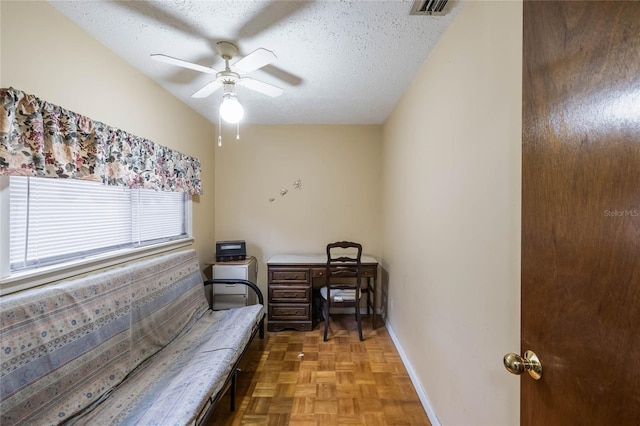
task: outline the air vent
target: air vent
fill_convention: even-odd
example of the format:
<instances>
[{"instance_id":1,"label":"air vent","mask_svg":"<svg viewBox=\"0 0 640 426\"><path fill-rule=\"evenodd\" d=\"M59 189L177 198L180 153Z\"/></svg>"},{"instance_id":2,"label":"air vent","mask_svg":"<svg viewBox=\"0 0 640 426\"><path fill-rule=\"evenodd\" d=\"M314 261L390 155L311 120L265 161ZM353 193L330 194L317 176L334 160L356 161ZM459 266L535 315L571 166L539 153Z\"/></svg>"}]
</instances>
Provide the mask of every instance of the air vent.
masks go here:
<instances>
[{"instance_id":1,"label":"air vent","mask_svg":"<svg viewBox=\"0 0 640 426\"><path fill-rule=\"evenodd\" d=\"M448 10L445 10L448 0L416 0L413 5L410 14L413 15L442 15L446 14Z\"/></svg>"}]
</instances>

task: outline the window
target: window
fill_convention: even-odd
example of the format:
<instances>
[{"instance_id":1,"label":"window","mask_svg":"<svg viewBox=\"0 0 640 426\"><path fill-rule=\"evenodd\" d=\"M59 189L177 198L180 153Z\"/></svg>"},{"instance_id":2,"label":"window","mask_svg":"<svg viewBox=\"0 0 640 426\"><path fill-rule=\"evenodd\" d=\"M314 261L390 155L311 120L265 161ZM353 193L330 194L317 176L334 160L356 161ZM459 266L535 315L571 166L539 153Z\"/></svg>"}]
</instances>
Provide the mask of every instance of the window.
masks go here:
<instances>
[{"instance_id":1,"label":"window","mask_svg":"<svg viewBox=\"0 0 640 426\"><path fill-rule=\"evenodd\" d=\"M1 245L9 248L8 256L4 248L1 262L2 278L23 274L69 263L76 265L86 260L104 258L116 253L120 255L190 238L190 195L180 192L169 192L108 186L89 181L11 176L3 178L3 196L0 205L2 221Z\"/></svg>"}]
</instances>

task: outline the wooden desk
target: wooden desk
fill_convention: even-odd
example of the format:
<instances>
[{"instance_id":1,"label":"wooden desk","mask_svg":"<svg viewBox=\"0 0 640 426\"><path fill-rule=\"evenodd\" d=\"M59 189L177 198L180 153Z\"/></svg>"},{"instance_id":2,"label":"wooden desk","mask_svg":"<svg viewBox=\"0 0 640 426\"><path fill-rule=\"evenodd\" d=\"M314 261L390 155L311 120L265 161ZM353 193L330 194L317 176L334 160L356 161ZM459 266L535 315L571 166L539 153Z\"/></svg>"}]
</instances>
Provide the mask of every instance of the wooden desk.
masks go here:
<instances>
[{"instance_id":1,"label":"wooden desk","mask_svg":"<svg viewBox=\"0 0 640 426\"><path fill-rule=\"evenodd\" d=\"M326 273L326 254L311 255L275 255L267 261L268 271L268 331L278 331L289 328L301 331L309 331L313 328L312 319L312 296L313 278L324 278ZM373 310L372 324L375 329L376 290L378 263L376 259L369 255L361 255L361 274L367 284L362 291L367 294L367 315Z\"/></svg>"}]
</instances>

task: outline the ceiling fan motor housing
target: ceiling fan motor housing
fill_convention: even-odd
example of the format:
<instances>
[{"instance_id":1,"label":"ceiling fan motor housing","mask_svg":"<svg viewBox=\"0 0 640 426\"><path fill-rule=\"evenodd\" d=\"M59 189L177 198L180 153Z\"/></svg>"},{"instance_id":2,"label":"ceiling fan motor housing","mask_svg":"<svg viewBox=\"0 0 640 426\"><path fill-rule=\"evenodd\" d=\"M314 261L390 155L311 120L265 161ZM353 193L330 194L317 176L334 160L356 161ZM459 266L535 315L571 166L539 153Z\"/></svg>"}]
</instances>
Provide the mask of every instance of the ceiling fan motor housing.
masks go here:
<instances>
[{"instance_id":1,"label":"ceiling fan motor housing","mask_svg":"<svg viewBox=\"0 0 640 426\"><path fill-rule=\"evenodd\" d=\"M226 71L221 71L216 74L216 80L222 82L225 86L225 88L228 83L229 84L233 85L240 81L240 77L238 73L228 70L224 70Z\"/></svg>"}]
</instances>

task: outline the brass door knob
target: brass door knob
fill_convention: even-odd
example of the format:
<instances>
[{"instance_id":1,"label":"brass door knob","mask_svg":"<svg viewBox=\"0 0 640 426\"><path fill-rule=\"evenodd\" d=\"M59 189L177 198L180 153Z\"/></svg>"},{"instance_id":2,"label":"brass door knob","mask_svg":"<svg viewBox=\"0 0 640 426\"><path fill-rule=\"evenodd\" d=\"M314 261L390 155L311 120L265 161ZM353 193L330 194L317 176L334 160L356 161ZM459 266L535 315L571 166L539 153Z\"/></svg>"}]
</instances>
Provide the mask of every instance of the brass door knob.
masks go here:
<instances>
[{"instance_id":1,"label":"brass door knob","mask_svg":"<svg viewBox=\"0 0 640 426\"><path fill-rule=\"evenodd\" d=\"M538 380L542 377L542 365L536 354L532 350L528 350L524 353L524 357L514 353L509 353L504 356L503 362L506 369L513 374L520 375L527 371L533 379Z\"/></svg>"}]
</instances>

